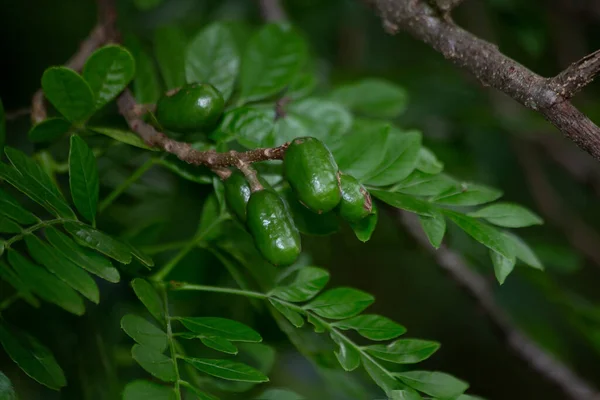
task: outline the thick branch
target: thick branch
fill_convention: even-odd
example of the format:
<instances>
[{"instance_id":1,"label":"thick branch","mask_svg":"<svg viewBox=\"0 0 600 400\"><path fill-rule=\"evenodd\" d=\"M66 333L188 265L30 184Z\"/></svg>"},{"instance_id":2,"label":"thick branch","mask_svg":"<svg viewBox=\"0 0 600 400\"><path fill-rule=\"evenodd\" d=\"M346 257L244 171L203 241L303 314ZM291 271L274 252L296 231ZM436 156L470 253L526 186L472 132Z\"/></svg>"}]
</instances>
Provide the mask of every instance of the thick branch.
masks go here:
<instances>
[{"instance_id":1,"label":"thick branch","mask_svg":"<svg viewBox=\"0 0 600 400\"><path fill-rule=\"evenodd\" d=\"M490 321L500 333L511 349L532 368L562 389L564 393L574 400L600 400L600 394L584 380L560 361L543 349L516 326L502 308L496 302L492 291L484 278L470 268L467 262L458 254L442 245L437 251L431 246L415 215L401 211L400 220L410 234L426 249L431 253L439 265L447 271L457 283L461 286L477 301L488 317Z\"/></svg>"},{"instance_id":2,"label":"thick branch","mask_svg":"<svg viewBox=\"0 0 600 400\"><path fill-rule=\"evenodd\" d=\"M550 79L539 76L522 65L501 53L496 46L477 37L461 28L442 16L424 0L370 0L383 20L384 27L390 34L403 30L428 44L458 66L465 68L477 77L484 86L491 86L505 93L528 108L539 112L569 138L595 158L600 161L600 128L575 108L568 100L572 93L591 81L597 72L598 58L593 54L566 70L571 72Z\"/></svg>"}]
</instances>

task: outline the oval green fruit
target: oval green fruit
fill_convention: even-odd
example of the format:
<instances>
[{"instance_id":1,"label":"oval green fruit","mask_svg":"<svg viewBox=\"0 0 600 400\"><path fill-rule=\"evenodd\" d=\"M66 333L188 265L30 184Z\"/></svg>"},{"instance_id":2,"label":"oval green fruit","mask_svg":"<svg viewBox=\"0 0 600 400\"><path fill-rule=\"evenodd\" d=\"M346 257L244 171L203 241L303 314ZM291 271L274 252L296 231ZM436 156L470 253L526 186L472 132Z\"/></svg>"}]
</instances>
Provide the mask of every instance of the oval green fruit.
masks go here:
<instances>
[{"instance_id":1,"label":"oval green fruit","mask_svg":"<svg viewBox=\"0 0 600 400\"><path fill-rule=\"evenodd\" d=\"M341 195L337 180L338 167L329 149L318 139L311 137L301 137L293 140L285 152L284 161L284 175L300 202L313 211L319 213L330 211L337 206L341 199Z\"/></svg>"},{"instance_id":2,"label":"oval green fruit","mask_svg":"<svg viewBox=\"0 0 600 400\"><path fill-rule=\"evenodd\" d=\"M292 264L297 260L301 250L301 244L300 235L294 223L286 204L276 192L267 189L252 193L247 205L247 226L254 239L256 246L264 258L272 264L284 266Z\"/></svg>"},{"instance_id":3,"label":"oval green fruit","mask_svg":"<svg viewBox=\"0 0 600 400\"><path fill-rule=\"evenodd\" d=\"M247 204L251 195L250 185L241 171L235 170L229 177L223 181L225 199L229 209L234 215L238 217L240 221L245 222L246 220L247 208ZM259 182L262 184L265 189L271 189L270 184L265 179L258 175Z\"/></svg>"},{"instance_id":4,"label":"oval green fruit","mask_svg":"<svg viewBox=\"0 0 600 400\"><path fill-rule=\"evenodd\" d=\"M357 222L371 214L373 207L372 199L369 193L361 183L355 178L353 176L340 173L339 179L339 183L342 195L342 198L338 207L339 214L346 220L352 222Z\"/></svg>"},{"instance_id":5,"label":"oval green fruit","mask_svg":"<svg viewBox=\"0 0 600 400\"><path fill-rule=\"evenodd\" d=\"M223 113L225 102L223 96L216 88L209 84L203 83L192 83L185 85L173 93L168 92L159 99L156 110L156 117L160 124L166 129L174 132L189 133L198 132L213 127L217 122Z\"/></svg>"}]
</instances>

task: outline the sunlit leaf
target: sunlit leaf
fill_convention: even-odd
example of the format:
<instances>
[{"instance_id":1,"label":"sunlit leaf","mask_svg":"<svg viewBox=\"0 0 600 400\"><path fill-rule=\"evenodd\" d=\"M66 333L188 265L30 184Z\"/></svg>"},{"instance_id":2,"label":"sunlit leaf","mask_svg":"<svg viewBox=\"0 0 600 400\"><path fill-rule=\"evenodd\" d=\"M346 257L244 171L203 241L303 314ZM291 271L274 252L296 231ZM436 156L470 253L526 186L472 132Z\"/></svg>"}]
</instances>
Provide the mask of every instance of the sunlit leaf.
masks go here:
<instances>
[{"instance_id":1,"label":"sunlit leaf","mask_svg":"<svg viewBox=\"0 0 600 400\"><path fill-rule=\"evenodd\" d=\"M366 349L367 353L382 360L400 364L411 364L420 362L428 358L438 350L440 346L438 342L416 339L399 339L387 345L380 344L367 346Z\"/></svg>"},{"instance_id":2,"label":"sunlit leaf","mask_svg":"<svg viewBox=\"0 0 600 400\"><path fill-rule=\"evenodd\" d=\"M342 367L346 371L352 371L360 366L360 354L358 350L346 341L339 335L335 333L331 333L331 337L334 342L338 345L338 349L334 352L338 361Z\"/></svg>"},{"instance_id":3,"label":"sunlit leaf","mask_svg":"<svg viewBox=\"0 0 600 400\"><path fill-rule=\"evenodd\" d=\"M410 372L394 373L394 376L398 377L401 381L415 389L437 398L450 399L460 396L469 386L467 383L447 374L439 372L417 371L408 371Z\"/></svg>"},{"instance_id":4,"label":"sunlit leaf","mask_svg":"<svg viewBox=\"0 0 600 400\"><path fill-rule=\"evenodd\" d=\"M280 301L274 298L269 298L269 301L274 308L280 313L293 325L297 328L301 328L304 324L304 320L301 314L299 313Z\"/></svg>"},{"instance_id":5,"label":"sunlit leaf","mask_svg":"<svg viewBox=\"0 0 600 400\"><path fill-rule=\"evenodd\" d=\"M351 329L355 330L362 336L371 340L386 340L393 339L405 333L406 332L406 328L387 318L379 315L371 314L365 314L363 315L359 315L349 319L334 322L333 325L338 328L346 330Z\"/></svg>"},{"instance_id":6,"label":"sunlit leaf","mask_svg":"<svg viewBox=\"0 0 600 400\"><path fill-rule=\"evenodd\" d=\"M303 267L297 273L293 282L285 286L278 286L270 292L270 295L275 296L285 301L298 302L308 301L324 288L329 280L329 273L323 269L315 267Z\"/></svg>"},{"instance_id":7,"label":"sunlit leaf","mask_svg":"<svg viewBox=\"0 0 600 400\"><path fill-rule=\"evenodd\" d=\"M477 218L482 218L495 225L511 228L516 228L542 224L544 222L540 217L524 207L516 204L508 203L496 203L469 214L469 216Z\"/></svg>"}]
</instances>

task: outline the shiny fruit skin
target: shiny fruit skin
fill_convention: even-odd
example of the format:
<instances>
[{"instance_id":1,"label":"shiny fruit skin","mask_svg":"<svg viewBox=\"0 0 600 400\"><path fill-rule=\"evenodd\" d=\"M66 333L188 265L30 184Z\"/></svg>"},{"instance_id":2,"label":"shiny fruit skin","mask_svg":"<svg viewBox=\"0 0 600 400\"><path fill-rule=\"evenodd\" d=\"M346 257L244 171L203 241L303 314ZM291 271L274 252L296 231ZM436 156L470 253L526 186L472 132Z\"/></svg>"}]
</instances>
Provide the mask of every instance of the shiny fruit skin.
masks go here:
<instances>
[{"instance_id":1,"label":"shiny fruit skin","mask_svg":"<svg viewBox=\"0 0 600 400\"><path fill-rule=\"evenodd\" d=\"M266 260L275 265L284 266L293 264L297 259L301 250L301 241L299 232L294 224L292 217L286 205L280 196L273 190L266 189L252 193L247 205L247 226L254 239L255 244L259 251Z\"/></svg>"},{"instance_id":2,"label":"shiny fruit skin","mask_svg":"<svg viewBox=\"0 0 600 400\"><path fill-rule=\"evenodd\" d=\"M157 103L156 113L156 117L162 127L173 132L188 133L200 132L215 126L223 112L225 104L224 98L218 90L210 84L202 83L193 83L185 85L174 93L169 93L162 96Z\"/></svg>"},{"instance_id":3,"label":"shiny fruit skin","mask_svg":"<svg viewBox=\"0 0 600 400\"><path fill-rule=\"evenodd\" d=\"M337 206L341 199L341 195L337 180L338 167L329 149L318 139L311 137L303 137L294 139L286 150L284 158L284 175L300 202L313 211L319 213L328 212Z\"/></svg>"},{"instance_id":4,"label":"shiny fruit skin","mask_svg":"<svg viewBox=\"0 0 600 400\"><path fill-rule=\"evenodd\" d=\"M342 195L342 198L338 207L338 213L346 220L352 222L357 222L371 214L373 206L372 200L370 194L360 182L355 178L353 176L340 173L339 182Z\"/></svg>"},{"instance_id":5,"label":"shiny fruit skin","mask_svg":"<svg viewBox=\"0 0 600 400\"><path fill-rule=\"evenodd\" d=\"M242 222L246 222L247 204L251 195L250 185L241 171L235 170L228 178L223 181L225 200L230 211ZM267 181L259 175L258 177L259 181L265 189L271 189L271 187Z\"/></svg>"}]
</instances>

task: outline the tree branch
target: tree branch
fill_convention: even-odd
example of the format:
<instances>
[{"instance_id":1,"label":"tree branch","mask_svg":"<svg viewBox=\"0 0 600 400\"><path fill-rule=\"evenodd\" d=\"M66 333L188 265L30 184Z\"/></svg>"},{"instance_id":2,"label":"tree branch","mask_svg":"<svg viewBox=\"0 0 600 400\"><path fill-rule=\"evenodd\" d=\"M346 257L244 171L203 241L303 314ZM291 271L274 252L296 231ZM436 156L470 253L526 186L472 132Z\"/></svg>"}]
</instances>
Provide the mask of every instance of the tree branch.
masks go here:
<instances>
[{"instance_id":1,"label":"tree branch","mask_svg":"<svg viewBox=\"0 0 600 400\"><path fill-rule=\"evenodd\" d=\"M598 72L600 61L597 52L579 61L554 78L544 78L534 73L519 63L501 53L496 46L475 36L454 24L451 20L442 16L425 0L367 0L376 10L383 22L384 29L389 33L394 34L401 30L428 44L455 64L466 69L476 76L484 86L491 86L505 93L528 108L540 113L566 136L596 159L600 161L600 128L573 106L568 100L573 94L592 80Z\"/></svg>"},{"instance_id":2,"label":"tree branch","mask_svg":"<svg viewBox=\"0 0 600 400\"><path fill-rule=\"evenodd\" d=\"M542 348L517 327L503 309L496 302L492 291L484 278L470 268L467 262L458 254L443 245L437 251L431 246L416 216L404 211L400 211L399 218L401 222L415 239L422 246L434 257L437 262L470 296L474 298L485 312L491 322L515 354L528 363L530 367L561 388L564 393L574 400L600 400L600 394L592 386L552 355Z\"/></svg>"}]
</instances>

